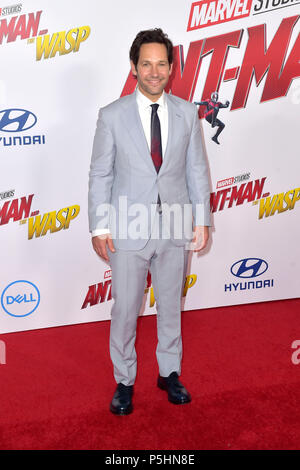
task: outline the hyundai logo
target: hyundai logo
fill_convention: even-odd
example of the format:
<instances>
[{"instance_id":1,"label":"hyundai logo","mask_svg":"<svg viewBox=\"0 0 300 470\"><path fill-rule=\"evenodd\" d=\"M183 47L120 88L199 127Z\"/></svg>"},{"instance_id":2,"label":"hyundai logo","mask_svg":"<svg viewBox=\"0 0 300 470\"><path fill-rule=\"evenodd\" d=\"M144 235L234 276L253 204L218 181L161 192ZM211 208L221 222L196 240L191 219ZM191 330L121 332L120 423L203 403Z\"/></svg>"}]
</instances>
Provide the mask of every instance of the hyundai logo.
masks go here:
<instances>
[{"instance_id":1,"label":"hyundai logo","mask_svg":"<svg viewBox=\"0 0 300 470\"><path fill-rule=\"evenodd\" d=\"M13 108L13 109L0 110L0 131L7 132L18 132L25 131L31 128L35 125L37 121L37 117L32 112L22 109Z\"/></svg>"},{"instance_id":2,"label":"hyundai logo","mask_svg":"<svg viewBox=\"0 0 300 470\"><path fill-rule=\"evenodd\" d=\"M268 263L262 259L256 258L247 258L238 261L232 265L230 269L232 274L237 277L242 278L251 278L259 276L266 272L268 268Z\"/></svg>"},{"instance_id":3,"label":"hyundai logo","mask_svg":"<svg viewBox=\"0 0 300 470\"><path fill-rule=\"evenodd\" d=\"M33 313L37 308L40 302L40 293L38 288L32 282L24 280L20 280L10 283L3 291L1 297L1 304L5 312L11 316L16 317L24 317L29 315Z\"/></svg>"}]
</instances>

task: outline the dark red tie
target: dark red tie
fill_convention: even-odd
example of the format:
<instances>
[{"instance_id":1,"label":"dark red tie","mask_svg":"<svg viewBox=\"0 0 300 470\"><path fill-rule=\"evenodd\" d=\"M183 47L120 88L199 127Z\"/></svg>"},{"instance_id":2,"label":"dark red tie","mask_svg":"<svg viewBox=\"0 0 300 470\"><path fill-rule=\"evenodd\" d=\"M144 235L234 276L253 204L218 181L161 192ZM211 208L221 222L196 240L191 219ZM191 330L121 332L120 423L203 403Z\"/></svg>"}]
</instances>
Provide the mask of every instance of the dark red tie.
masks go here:
<instances>
[{"instance_id":1,"label":"dark red tie","mask_svg":"<svg viewBox=\"0 0 300 470\"><path fill-rule=\"evenodd\" d=\"M151 120L151 154L154 165L157 172L158 173L160 169L162 162L162 151L161 134L160 121L157 112L159 105L155 103L151 105L152 109Z\"/></svg>"}]
</instances>

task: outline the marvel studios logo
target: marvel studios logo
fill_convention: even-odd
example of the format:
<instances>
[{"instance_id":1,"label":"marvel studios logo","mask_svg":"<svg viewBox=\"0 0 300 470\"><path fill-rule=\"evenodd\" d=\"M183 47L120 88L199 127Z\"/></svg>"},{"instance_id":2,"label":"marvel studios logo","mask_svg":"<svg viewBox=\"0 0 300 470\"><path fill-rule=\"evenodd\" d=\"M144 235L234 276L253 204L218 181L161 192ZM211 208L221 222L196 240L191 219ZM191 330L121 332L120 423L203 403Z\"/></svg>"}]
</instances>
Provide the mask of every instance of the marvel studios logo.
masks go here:
<instances>
[{"instance_id":1,"label":"marvel studios logo","mask_svg":"<svg viewBox=\"0 0 300 470\"><path fill-rule=\"evenodd\" d=\"M0 198L1 200L13 197L15 192L15 190L10 190L6 191L0 192Z\"/></svg>"},{"instance_id":2,"label":"marvel studios logo","mask_svg":"<svg viewBox=\"0 0 300 470\"><path fill-rule=\"evenodd\" d=\"M235 177L232 177L218 181L217 184L216 189L221 188L225 186L229 186L235 183L242 182L248 180L250 177L250 173L244 173L246 174L239 175Z\"/></svg>"},{"instance_id":3,"label":"marvel studios logo","mask_svg":"<svg viewBox=\"0 0 300 470\"><path fill-rule=\"evenodd\" d=\"M14 4L14 5L3 7L0 8L0 16L6 16L17 13L21 12L22 6L22 4Z\"/></svg>"},{"instance_id":4,"label":"marvel studios logo","mask_svg":"<svg viewBox=\"0 0 300 470\"><path fill-rule=\"evenodd\" d=\"M111 270L106 270L108 271L105 271L104 275L104 279L111 278Z\"/></svg>"}]
</instances>

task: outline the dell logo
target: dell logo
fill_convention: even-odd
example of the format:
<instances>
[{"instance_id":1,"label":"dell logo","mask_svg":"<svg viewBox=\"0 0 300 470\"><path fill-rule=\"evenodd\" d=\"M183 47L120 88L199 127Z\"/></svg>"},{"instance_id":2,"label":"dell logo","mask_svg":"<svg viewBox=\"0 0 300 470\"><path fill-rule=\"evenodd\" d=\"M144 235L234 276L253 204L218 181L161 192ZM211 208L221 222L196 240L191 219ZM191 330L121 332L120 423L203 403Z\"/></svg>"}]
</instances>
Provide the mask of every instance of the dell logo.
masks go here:
<instances>
[{"instance_id":1,"label":"dell logo","mask_svg":"<svg viewBox=\"0 0 300 470\"><path fill-rule=\"evenodd\" d=\"M18 132L25 131L31 128L35 125L37 121L37 117L32 112L22 109L13 108L13 109L0 110L0 131L7 132Z\"/></svg>"},{"instance_id":2,"label":"dell logo","mask_svg":"<svg viewBox=\"0 0 300 470\"><path fill-rule=\"evenodd\" d=\"M25 280L19 280L11 283L3 290L1 297L1 304L4 312L13 317L25 317L33 313L38 308L40 301L40 294L39 290L36 285L29 281Z\"/></svg>"},{"instance_id":3,"label":"dell logo","mask_svg":"<svg viewBox=\"0 0 300 470\"><path fill-rule=\"evenodd\" d=\"M6 296L6 299L7 305L14 304L12 303L16 302L19 304L23 302L27 303L30 302L34 302L38 301L33 297L33 293L31 291L30 295L25 295L27 294L22 295L18 294L17 296Z\"/></svg>"},{"instance_id":4,"label":"dell logo","mask_svg":"<svg viewBox=\"0 0 300 470\"><path fill-rule=\"evenodd\" d=\"M266 272L268 268L267 262L261 259L257 258L247 258L238 261L231 266L230 270L233 275L240 278L251 278L259 276Z\"/></svg>"}]
</instances>

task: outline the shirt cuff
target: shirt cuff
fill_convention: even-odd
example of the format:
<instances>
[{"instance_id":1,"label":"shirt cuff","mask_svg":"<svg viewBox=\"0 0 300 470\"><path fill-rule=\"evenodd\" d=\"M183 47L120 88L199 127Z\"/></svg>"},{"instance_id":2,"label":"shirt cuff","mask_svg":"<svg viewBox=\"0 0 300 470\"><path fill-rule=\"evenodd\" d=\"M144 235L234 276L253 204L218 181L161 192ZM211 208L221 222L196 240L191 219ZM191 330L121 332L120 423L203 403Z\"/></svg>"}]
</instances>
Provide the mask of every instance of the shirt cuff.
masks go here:
<instances>
[{"instance_id":1,"label":"shirt cuff","mask_svg":"<svg viewBox=\"0 0 300 470\"><path fill-rule=\"evenodd\" d=\"M94 237L110 233L110 230L108 229L95 229L97 230L93 230L91 234L92 236L93 237Z\"/></svg>"}]
</instances>

